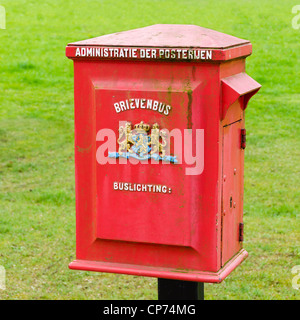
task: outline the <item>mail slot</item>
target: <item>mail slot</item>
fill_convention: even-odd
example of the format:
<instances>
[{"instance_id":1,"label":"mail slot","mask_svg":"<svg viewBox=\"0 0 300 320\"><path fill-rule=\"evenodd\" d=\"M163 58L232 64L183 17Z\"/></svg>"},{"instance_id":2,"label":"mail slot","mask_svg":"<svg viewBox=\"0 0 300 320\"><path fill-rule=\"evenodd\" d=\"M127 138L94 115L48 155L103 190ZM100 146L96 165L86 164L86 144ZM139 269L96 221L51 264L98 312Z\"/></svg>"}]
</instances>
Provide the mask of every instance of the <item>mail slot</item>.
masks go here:
<instances>
[{"instance_id":1,"label":"mail slot","mask_svg":"<svg viewBox=\"0 0 300 320\"><path fill-rule=\"evenodd\" d=\"M74 63L76 212L76 260L68 265L72 269L117 273L202 282L220 282L247 257L248 253L243 248L243 163L246 144L245 125L245 110L249 100L259 89L260 85L245 73L245 60L253 50L249 41L194 25L154 25L148 27L107 35L68 44L66 54Z\"/></svg>"}]
</instances>

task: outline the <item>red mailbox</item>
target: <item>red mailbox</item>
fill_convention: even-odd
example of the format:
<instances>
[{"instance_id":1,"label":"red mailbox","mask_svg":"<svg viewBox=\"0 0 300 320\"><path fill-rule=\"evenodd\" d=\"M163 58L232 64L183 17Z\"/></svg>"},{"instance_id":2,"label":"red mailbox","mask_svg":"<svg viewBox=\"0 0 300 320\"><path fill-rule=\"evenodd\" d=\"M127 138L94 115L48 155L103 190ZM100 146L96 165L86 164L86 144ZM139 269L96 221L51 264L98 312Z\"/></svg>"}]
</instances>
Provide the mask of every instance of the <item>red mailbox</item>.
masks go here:
<instances>
[{"instance_id":1,"label":"red mailbox","mask_svg":"<svg viewBox=\"0 0 300 320\"><path fill-rule=\"evenodd\" d=\"M260 85L245 73L245 58L251 54L252 47L249 41L197 26L191 25L154 25L147 27L103 36L69 44L66 49L66 56L74 60L75 94L75 159L76 181L76 260L69 265L72 269L119 273L202 282L220 282L248 256L247 252L242 248L243 234L243 163L245 143L245 130L244 115L248 100L259 90Z\"/></svg>"}]
</instances>

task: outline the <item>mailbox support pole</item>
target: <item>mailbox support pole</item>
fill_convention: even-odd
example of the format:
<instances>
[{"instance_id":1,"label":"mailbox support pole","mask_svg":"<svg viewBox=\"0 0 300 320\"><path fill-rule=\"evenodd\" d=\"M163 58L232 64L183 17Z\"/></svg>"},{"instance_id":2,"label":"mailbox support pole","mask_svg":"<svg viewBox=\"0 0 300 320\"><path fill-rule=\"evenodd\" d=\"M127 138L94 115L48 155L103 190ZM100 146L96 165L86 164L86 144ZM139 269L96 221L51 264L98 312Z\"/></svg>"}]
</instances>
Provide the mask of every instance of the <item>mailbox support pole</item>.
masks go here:
<instances>
[{"instance_id":1,"label":"mailbox support pole","mask_svg":"<svg viewBox=\"0 0 300 320\"><path fill-rule=\"evenodd\" d=\"M158 278L158 300L204 300L204 283L200 282L186 281L179 280L167 279Z\"/></svg>"}]
</instances>

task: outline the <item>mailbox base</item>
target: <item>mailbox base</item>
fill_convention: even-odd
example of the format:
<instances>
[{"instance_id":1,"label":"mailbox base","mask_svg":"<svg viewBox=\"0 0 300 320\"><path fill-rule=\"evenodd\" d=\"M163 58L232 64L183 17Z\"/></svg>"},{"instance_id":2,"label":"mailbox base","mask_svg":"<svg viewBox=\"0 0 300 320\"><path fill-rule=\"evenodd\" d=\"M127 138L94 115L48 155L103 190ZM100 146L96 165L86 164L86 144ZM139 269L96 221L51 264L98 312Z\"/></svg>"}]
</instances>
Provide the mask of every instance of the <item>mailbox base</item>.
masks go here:
<instances>
[{"instance_id":1,"label":"mailbox base","mask_svg":"<svg viewBox=\"0 0 300 320\"><path fill-rule=\"evenodd\" d=\"M103 262L84 260L75 260L68 265L70 269L89 271L102 272L116 273L132 275L152 277L190 281L213 283L220 283L240 264L245 260L248 255L246 250L242 249L217 272L203 272L194 270L190 270L187 272L182 272L177 269L144 266L128 264Z\"/></svg>"}]
</instances>

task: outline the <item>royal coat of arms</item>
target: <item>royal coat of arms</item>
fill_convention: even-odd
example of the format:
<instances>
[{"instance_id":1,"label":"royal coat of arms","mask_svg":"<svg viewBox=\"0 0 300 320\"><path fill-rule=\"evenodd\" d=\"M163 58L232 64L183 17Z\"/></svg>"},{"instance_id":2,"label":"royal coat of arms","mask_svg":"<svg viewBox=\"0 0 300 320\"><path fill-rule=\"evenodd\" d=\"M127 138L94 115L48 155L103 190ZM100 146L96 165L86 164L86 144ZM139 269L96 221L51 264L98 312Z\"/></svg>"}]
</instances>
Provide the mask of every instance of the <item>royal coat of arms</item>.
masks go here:
<instances>
[{"instance_id":1,"label":"royal coat of arms","mask_svg":"<svg viewBox=\"0 0 300 320\"><path fill-rule=\"evenodd\" d=\"M120 158L120 157L129 159L130 157L141 160L146 160L151 158L158 161L166 161L174 163L177 163L178 161L175 156L167 155L168 145L168 135L166 131L160 129L157 123L153 124L152 128L150 128L150 125L142 121L139 123L134 125L134 129L132 129L132 125L129 121L123 126L119 126L119 137L117 141L119 145L118 152L109 152L109 157Z\"/></svg>"}]
</instances>

